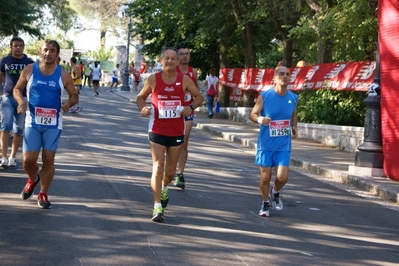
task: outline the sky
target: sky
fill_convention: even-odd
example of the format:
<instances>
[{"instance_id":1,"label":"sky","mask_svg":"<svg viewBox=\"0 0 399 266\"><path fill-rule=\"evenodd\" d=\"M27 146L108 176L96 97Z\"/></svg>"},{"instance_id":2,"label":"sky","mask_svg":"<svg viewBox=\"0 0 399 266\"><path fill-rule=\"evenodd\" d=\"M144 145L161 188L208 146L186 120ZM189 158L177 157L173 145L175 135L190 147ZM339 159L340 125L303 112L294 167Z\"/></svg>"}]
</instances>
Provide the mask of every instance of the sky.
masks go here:
<instances>
[{"instance_id":1,"label":"sky","mask_svg":"<svg viewBox=\"0 0 399 266\"><path fill-rule=\"evenodd\" d=\"M100 34L99 30L93 30L99 26L98 21L94 20L89 20L80 16L79 18L84 26L87 28L94 29L92 30L86 30L82 32L76 31L70 31L67 36L74 41L75 47L76 49L91 50L96 50L100 48ZM106 38L106 48L114 47L117 45L126 45L126 41L119 38L114 37L107 33Z\"/></svg>"}]
</instances>

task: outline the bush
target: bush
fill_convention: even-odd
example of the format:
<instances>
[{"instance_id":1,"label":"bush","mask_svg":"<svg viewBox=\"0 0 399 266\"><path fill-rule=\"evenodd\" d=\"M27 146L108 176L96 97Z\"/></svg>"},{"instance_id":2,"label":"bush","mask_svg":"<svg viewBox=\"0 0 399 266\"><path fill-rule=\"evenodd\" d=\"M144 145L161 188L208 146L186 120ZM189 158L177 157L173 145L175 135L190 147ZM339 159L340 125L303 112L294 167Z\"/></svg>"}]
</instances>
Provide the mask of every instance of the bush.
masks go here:
<instances>
[{"instance_id":1,"label":"bush","mask_svg":"<svg viewBox=\"0 0 399 266\"><path fill-rule=\"evenodd\" d=\"M324 90L306 90L298 92L299 99L298 114L299 121L305 123L326 124L352 126L364 126L365 112L366 108L363 102L367 96L367 92L349 91L343 91L328 89Z\"/></svg>"}]
</instances>

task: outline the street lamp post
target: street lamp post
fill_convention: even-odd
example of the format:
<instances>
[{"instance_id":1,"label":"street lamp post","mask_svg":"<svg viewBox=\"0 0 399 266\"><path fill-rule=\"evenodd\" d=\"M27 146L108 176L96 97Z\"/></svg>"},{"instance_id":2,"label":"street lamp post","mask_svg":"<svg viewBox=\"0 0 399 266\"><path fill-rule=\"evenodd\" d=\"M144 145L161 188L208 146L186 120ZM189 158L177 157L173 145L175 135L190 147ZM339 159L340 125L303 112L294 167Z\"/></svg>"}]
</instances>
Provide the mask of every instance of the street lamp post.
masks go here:
<instances>
[{"instance_id":1,"label":"street lamp post","mask_svg":"<svg viewBox=\"0 0 399 266\"><path fill-rule=\"evenodd\" d=\"M361 145L357 147L358 150L355 155L355 165L349 167L349 172L371 176L385 176L383 169L383 151L382 146L381 123L380 98L380 62L378 45L377 44L376 63L376 72L373 83L370 87L368 97L363 101L366 106L366 112L364 130L364 141Z\"/></svg>"},{"instance_id":2,"label":"street lamp post","mask_svg":"<svg viewBox=\"0 0 399 266\"><path fill-rule=\"evenodd\" d=\"M123 84L121 87L121 91L130 91L129 80L129 54L130 40L131 22L131 16L126 12L127 6L125 5L121 7L121 10L122 14L129 17L128 30L127 42L126 53L127 53L126 58L126 62L124 71L123 76Z\"/></svg>"},{"instance_id":3,"label":"street lamp post","mask_svg":"<svg viewBox=\"0 0 399 266\"><path fill-rule=\"evenodd\" d=\"M372 86L370 87L368 96L363 103L366 105L366 113L364 129L364 142L357 148L360 152L356 152L355 163L356 166L364 167L377 168L383 168L383 158L382 147L381 126L380 101L380 70L379 53L377 50L376 68L376 72Z\"/></svg>"}]
</instances>

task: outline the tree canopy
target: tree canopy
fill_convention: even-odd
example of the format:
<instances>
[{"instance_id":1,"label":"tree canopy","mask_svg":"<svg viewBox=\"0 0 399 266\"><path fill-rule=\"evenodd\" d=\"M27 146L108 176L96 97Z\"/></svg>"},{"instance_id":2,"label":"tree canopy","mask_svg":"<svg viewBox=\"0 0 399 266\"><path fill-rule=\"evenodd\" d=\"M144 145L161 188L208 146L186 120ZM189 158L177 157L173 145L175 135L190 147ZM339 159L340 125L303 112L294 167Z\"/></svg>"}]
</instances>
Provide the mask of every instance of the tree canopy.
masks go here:
<instances>
[{"instance_id":1,"label":"tree canopy","mask_svg":"<svg viewBox=\"0 0 399 266\"><path fill-rule=\"evenodd\" d=\"M157 59L163 47L187 45L191 48L193 65L205 72L212 67L237 67L241 68L272 67L282 60L284 65L292 66L301 58L312 64L342 61L372 60L376 49L378 21L377 16L378 0L257 0L253 1L235 0L130 0L128 12L133 21L132 40L144 44L143 50L147 57ZM76 17L76 13L99 22L99 28L103 48L106 33L111 32L116 36L120 35L117 29L127 30L128 19L120 17L119 10L126 0L89 0L85 1L75 0L0 0L1 5L0 36L14 35L23 32L38 36L46 32L46 26L50 24L56 25L65 32L72 27L79 27Z\"/></svg>"},{"instance_id":2,"label":"tree canopy","mask_svg":"<svg viewBox=\"0 0 399 266\"><path fill-rule=\"evenodd\" d=\"M147 56L155 58L164 46L178 46L186 43L191 49L191 64L206 73L212 67L220 68L224 67L253 68L274 67L281 60L286 67L295 66L296 62L302 59L312 64L327 63L337 61L350 61L373 60L377 42L377 12L378 0L258 0L254 1L236 0L162 0L147 1L143 0L133 0L129 6L129 12L135 19L133 34L140 36L144 43L143 51ZM244 106L253 106L253 91L244 91Z\"/></svg>"},{"instance_id":3,"label":"tree canopy","mask_svg":"<svg viewBox=\"0 0 399 266\"><path fill-rule=\"evenodd\" d=\"M206 71L212 67L272 67L282 60L286 66L294 66L296 61L303 59L313 64L337 61L353 61L373 59L377 41L377 14L378 0L258 0L254 1L234 0L130 0L128 12L133 22L132 32L133 40L144 43L143 50L147 57L157 59L162 48L167 45L172 46L188 45L192 52L192 65ZM76 14L100 21L99 28L102 42L106 32L112 31L115 36L121 35L116 29L127 29L128 20L121 18L119 10L126 0L89 0L85 1L73 0L0 0L1 5L0 36L9 36L24 32L37 36L48 33L45 28L51 23L66 32L73 27L79 27Z\"/></svg>"},{"instance_id":4,"label":"tree canopy","mask_svg":"<svg viewBox=\"0 0 399 266\"><path fill-rule=\"evenodd\" d=\"M76 24L76 17L74 12L69 7L69 2L66 0L15 0L11 1L7 0L0 0L1 9L0 10L0 36L6 37L4 36L17 35L23 32L35 36L40 36L46 33L49 25L54 25L66 32Z\"/></svg>"},{"instance_id":5,"label":"tree canopy","mask_svg":"<svg viewBox=\"0 0 399 266\"><path fill-rule=\"evenodd\" d=\"M262 67L266 62L260 59L272 54L277 55L279 49L282 53L282 59L287 66L293 65L299 58L303 58L311 63L325 63L335 61L349 61L373 59L377 38L377 13L378 0L270 0L266 1L222 0L156 0L152 1L140 0L133 0L130 5L129 12L136 18L133 29L133 33L140 36L144 41L144 50L148 56L153 57L157 56L162 47L169 45L176 46L183 43L189 44L194 53L193 60L193 65L207 69L214 66L245 67Z\"/></svg>"}]
</instances>

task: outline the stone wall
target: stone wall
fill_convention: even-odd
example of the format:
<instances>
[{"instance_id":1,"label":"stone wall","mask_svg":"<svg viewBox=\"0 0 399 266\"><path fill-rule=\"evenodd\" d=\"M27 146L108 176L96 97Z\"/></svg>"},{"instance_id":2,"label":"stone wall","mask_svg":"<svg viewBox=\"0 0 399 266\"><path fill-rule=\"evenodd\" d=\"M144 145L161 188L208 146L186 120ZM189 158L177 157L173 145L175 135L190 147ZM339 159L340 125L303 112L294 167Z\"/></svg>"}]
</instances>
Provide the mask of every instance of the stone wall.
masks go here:
<instances>
[{"instance_id":1,"label":"stone wall","mask_svg":"<svg viewBox=\"0 0 399 266\"><path fill-rule=\"evenodd\" d=\"M357 150L357 146L363 143L364 131L363 127L338 126L334 125L328 125L304 123L298 123L298 138L303 139L312 140L324 144L328 146L337 147L340 149L353 153ZM242 107L220 107L220 113L215 113L215 118L228 119L234 121L241 122L249 125L258 127L259 125L252 122L248 118L252 108ZM198 111L206 113L207 111L206 107L200 107Z\"/></svg>"}]
</instances>

